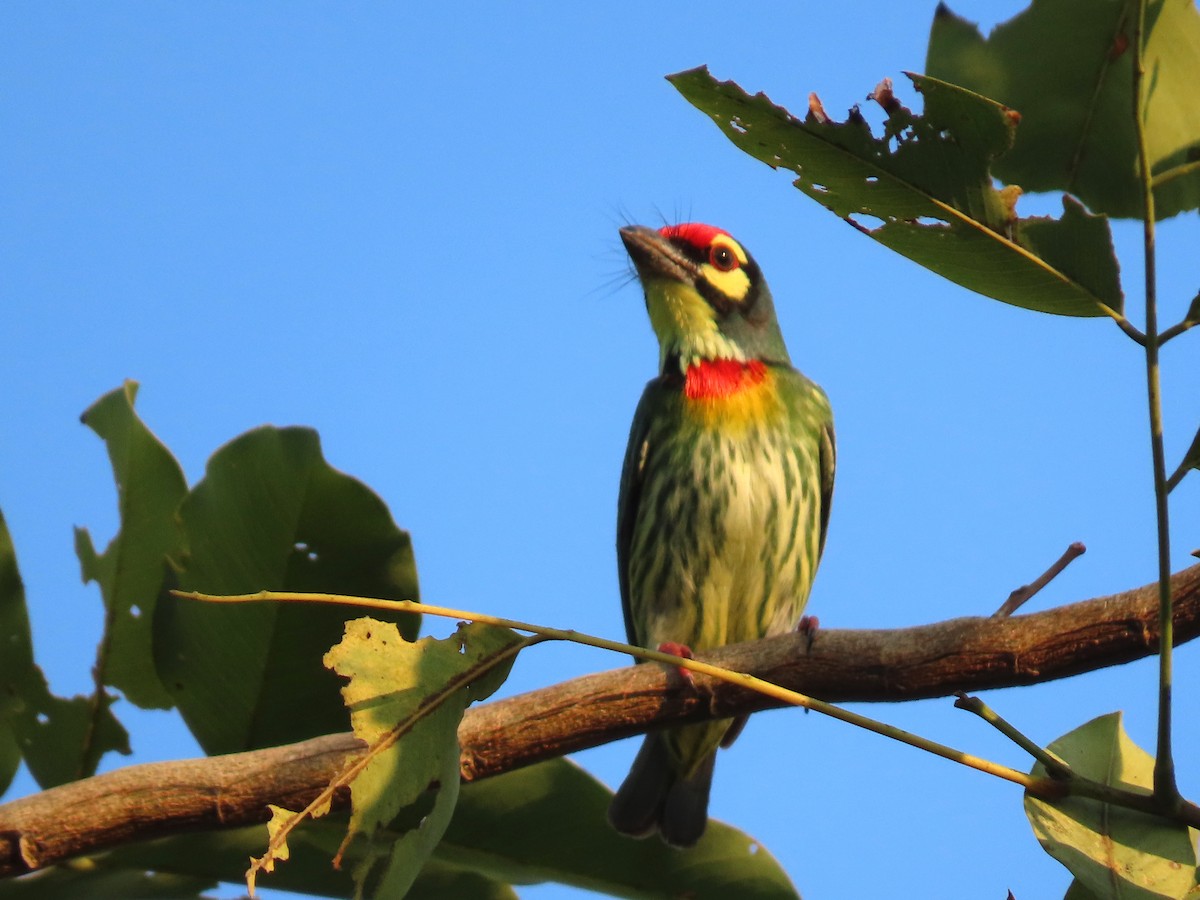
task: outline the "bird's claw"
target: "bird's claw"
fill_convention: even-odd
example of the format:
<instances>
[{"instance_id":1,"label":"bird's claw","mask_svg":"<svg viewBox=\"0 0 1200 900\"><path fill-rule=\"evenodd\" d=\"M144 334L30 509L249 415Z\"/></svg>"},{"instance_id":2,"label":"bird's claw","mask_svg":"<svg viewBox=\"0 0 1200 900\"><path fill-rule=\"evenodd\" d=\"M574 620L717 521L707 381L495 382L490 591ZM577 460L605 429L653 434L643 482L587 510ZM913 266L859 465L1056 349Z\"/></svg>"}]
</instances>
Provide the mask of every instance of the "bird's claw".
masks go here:
<instances>
[{"instance_id":1,"label":"bird's claw","mask_svg":"<svg viewBox=\"0 0 1200 900\"><path fill-rule=\"evenodd\" d=\"M657 649L660 652L686 659L694 659L694 654L691 648L684 644L670 641L660 643ZM694 685L694 677L692 671L683 667L676 667L676 670L683 679L690 685Z\"/></svg>"},{"instance_id":2,"label":"bird's claw","mask_svg":"<svg viewBox=\"0 0 1200 900\"><path fill-rule=\"evenodd\" d=\"M807 638L806 653L811 651L815 636L819 628L819 619L815 616L803 616L798 623L796 630Z\"/></svg>"}]
</instances>

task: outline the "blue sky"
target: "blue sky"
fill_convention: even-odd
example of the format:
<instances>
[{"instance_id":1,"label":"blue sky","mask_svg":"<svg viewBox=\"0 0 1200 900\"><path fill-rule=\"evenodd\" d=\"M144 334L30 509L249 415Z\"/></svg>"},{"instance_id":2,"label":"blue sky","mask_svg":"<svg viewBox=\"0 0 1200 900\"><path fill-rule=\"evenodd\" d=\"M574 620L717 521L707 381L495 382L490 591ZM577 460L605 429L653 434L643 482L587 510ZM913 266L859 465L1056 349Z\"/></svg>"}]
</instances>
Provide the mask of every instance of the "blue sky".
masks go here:
<instances>
[{"instance_id":1,"label":"blue sky","mask_svg":"<svg viewBox=\"0 0 1200 900\"><path fill-rule=\"evenodd\" d=\"M890 75L902 99L915 102L903 70L921 71L933 4L803 4L784 9L717 4L203 4L9 2L0 7L0 225L5 258L0 290L4 427L0 434L0 495L25 577L39 658L59 694L86 691L102 613L97 589L80 586L70 528L85 524L102 546L117 524L105 450L77 416L126 377L141 382L138 410L196 481L216 447L261 422L316 426L329 462L373 486L413 535L424 599L614 637L623 635L613 545L617 479L633 406L656 365L656 346L615 232L619 224L692 218L726 227L754 253L770 282L793 360L831 395L839 437L839 471L828 546L809 609L828 627L892 627L987 613L1079 539L1089 551L1030 605L1035 609L1137 586L1154 578L1153 511L1141 355L1110 321L1043 317L967 293L866 239L790 187L788 179L738 152L662 78L700 63L797 111L815 90L835 117ZM778 711L758 717L718 763L711 813L761 838L810 900L864 895L884 884L892 896L1033 898L1061 895L1070 878L1035 845L1014 787L814 715ZM1042 687L989 694L999 712L1044 744L1096 715L1122 708L1135 741L1153 750L1155 664L1145 662ZM947 700L865 709L900 726L1025 769L1023 755ZM1200 422L1193 334L1164 350L1168 462L1173 468ZM1195 214L1160 229L1162 321L1178 321L1194 291ZM505 691L514 693L625 662L578 646L541 646L522 657ZM137 714L122 704L140 762L195 754L195 746L170 715ZM1200 743L1196 648L1178 654L1179 747ZM1200 475L1174 493L1175 569L1200 542ZM1118 222L1116 233L1131 316L1140 323L1138 228ZM581 754L578 761L612 785L621 779L637 747L629 741ZM971 3L953 8L990 24L1020 5ZM1200 773L1183 752L1179 766L1184 793L1200 796ZM533 899L583 896L548 886L520 891ZM1054 210L1058 201L1029 197L1020 210Z\"/></svg>"}]
</instances>

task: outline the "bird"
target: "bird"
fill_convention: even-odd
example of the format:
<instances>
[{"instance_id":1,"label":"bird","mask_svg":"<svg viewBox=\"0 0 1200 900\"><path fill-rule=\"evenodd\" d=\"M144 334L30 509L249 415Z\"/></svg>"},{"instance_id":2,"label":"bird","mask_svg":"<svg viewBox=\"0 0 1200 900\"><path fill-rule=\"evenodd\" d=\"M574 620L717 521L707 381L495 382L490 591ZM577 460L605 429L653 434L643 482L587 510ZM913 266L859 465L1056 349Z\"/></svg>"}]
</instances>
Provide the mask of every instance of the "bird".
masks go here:
<instances>
[{"instance_id":1,"label":"bird","mask_svg":"<svg viewBox=\"0 0 1200 900\"><path fill-rule=\"evenodd\" d=\"M831 407L825 392L791 365L769 289L754 258L727 232L714 226L690 222L654 228L629 224L619 232L641 286L659 350L659 374L646 385L633 419L620 482L617 521L617 555L622 603L629 644L683 655L790 631L799 624L825 543L835 472L835 443ZM716 752L740 733L744 717L673 726L647 734L629 773L611 802L607 817L617 831L639 838L657 832L667 845L683 848L695 845L704 833Z\"/></svg>"}]
</instances>

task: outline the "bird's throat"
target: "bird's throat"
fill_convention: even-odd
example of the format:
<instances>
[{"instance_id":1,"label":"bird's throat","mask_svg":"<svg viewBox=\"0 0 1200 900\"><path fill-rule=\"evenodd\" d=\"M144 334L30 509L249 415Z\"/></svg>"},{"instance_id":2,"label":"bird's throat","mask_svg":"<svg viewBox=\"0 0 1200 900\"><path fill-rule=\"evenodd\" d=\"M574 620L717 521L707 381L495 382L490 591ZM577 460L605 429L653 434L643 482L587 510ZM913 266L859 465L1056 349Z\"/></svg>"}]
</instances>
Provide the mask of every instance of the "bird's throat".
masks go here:
<instances>
[{"instance_id":1,"label":"bird's throat","mask_svg":"<svg viewBox=\"0 0 1200 900\"><path fill-rule=\"evenodd\" d=\"M757 359L746 362L727 359L710 359L697 361L687 367L685 375L685 394L689 400L710 400L728 398L760 385L767 377L766 365Z\"/></svg>"}]
</instances>

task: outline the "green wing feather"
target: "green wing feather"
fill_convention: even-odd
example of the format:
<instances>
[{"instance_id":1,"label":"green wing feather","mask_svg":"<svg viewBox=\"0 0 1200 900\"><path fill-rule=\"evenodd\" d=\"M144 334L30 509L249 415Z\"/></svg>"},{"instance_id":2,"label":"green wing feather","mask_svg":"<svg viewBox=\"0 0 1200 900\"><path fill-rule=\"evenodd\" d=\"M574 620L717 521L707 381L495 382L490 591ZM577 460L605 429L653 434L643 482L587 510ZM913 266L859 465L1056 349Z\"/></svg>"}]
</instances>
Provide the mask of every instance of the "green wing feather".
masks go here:
<instances>
[{"instance_id":1,"label":"green wing feather","mask_svg":"<svg viewBox=\"0 0 1200 900\"><path fill-rule=\"evenodd\" d=\"M637 645L638 639L631 612L629 573L629 556L642 490L646 459L650 450L646 443L652 420L662 406L665 390L663 377L658 377L647 384L635 412L625 455L619 489L618 505L617 552L620 592L628 642Z\"/></svg>"}]
</instances>

